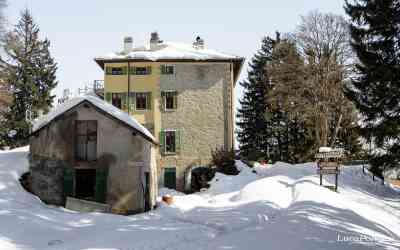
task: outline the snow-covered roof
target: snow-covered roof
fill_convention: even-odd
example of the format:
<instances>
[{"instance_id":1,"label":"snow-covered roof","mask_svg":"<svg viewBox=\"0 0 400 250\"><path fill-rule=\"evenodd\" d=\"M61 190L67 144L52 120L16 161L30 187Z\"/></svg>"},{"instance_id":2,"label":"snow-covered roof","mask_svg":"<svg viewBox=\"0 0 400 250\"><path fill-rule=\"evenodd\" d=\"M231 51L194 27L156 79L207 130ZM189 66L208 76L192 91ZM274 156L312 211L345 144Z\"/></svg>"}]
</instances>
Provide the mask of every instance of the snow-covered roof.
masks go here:
<instances>
[{"instance_id":1,"label":"snow-covered roof","mask_svg":"<svg viewBox=\"0 0 400 250\"><path fill-rule=\"evenodd\" d=\"M125 124L131 127L135 130L141 134L147 139L154 143L158 143L157 142L153 135L143 126L127 113L119 109L99 98L92 93L83 96L75 97L56 107L47 114L36 119L33 123L32 133L37 131L44 127L48 124L53 120L65 112L86 101L110 115L114 117Z\"/></svg>"},{"instance_id":2,"label":"snow-covered roof","mask_svg":"<svg viewBox=\"0 0 400 250\"><path fill-rule=\"evenodd\" d=\"M243 58L237 56L216 51L211 49L203 48L196 48L191 45L182 43L168 42L163 42L150 49L150 45L143 46L134 48L128 53L121 52L117 52L111 53L95 58L96 61L107 60L135 59L140 60L158 61L161 60L192 60L196 61L209 60L243 60Z\"/></svg>"}]
</instances>

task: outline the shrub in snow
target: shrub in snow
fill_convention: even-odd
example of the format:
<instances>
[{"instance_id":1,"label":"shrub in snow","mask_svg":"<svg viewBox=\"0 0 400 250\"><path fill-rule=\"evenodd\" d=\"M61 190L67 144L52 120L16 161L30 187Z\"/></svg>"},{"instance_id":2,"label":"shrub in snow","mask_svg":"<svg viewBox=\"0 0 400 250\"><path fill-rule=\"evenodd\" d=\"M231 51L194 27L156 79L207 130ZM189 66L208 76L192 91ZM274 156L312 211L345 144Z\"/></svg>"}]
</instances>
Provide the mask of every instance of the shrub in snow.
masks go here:
<instances>
[{"instance_id":1,"label":"shrub in snow","mask_svg":"<svg viewBox=\"0 0 400 250\"><path fill-rule=\"evenodd\" d=\"M210 185L208 183L215 175L215 170L209 167L200 167L193 169L191 173L191 191L193 192L197 192L203 190L201 189L209 188Z\"/></svg>"},{"instance_id":2,"label":"shrub in snow","mask_svg":"<svg viewBox=\"0 0 400 250\"><path fill-rule=\"evenodd\" d=\"M235 165L235 152L232 150L226 150L222 148L220 148L213 151L212 152L212 162L216 167L217 172L220 172L229 175L237 175L239 172Z\"/></svg>"}]
</instances>

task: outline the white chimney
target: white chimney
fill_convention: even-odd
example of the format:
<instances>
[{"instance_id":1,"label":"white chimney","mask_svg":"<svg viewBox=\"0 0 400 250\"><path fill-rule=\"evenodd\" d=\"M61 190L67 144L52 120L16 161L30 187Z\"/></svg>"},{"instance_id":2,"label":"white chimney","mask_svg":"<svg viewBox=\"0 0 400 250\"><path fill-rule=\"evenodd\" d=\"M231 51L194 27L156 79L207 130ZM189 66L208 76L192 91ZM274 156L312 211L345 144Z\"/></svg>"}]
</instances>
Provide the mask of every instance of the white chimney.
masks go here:
<instances>
[{"instance_id":1,"label":"white chimney","mask_svg":"<svg viewBox=\"0 0 400 250\"><path fill-rule=\"evenodd\" d=\"M193 42L193 47L196 49L204 49L205 42L204 41L202 38L199 37L201 36L197 36L194 43Z\"/></svg>"},{"instance_id":2,"label":"white chimney","mask_svg":"<svg viewBox=\"0 0 400 250\"><path fill-rule=\"evenodd\" d=\"M125 37L124 40L124 51L122 51L126 54L132 51L133 45L133 38L131 37Z\"/></svg>"},{"instance_id":3,"label":"white chimney","mask_svg":"<svg viewBox=\"0 0 400 250\"><path fill-rule=\"evenodd\" d=\"M154 50L158 49L159 44L163 43L162 42L159 37L159 36L157 32L153 32L151 33L150 44L150 50Z\"/></svg>"}]
</instances>

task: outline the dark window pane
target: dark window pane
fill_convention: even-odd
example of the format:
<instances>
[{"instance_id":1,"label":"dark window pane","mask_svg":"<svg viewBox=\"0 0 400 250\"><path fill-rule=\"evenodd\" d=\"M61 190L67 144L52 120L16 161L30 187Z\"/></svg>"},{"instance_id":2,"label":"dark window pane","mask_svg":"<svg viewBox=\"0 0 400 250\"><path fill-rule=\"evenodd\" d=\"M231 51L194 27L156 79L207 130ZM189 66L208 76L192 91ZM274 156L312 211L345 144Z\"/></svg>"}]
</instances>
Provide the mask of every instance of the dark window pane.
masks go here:
<instances>
[{"instance_id":1,"label":"dark window pane","mask_svg":"<svg viewBox=\"0 0 400 250\"><path fill-rule=\"evenodd\" d=\"M119 93L113 93L112 96L112 105L120 109L121 109L122 105L122 95Z\"/></svg>"},{"instance_id":2,"label":"dark window pane","mask_svg":"<svg viewBox=\"0 0 400 250\"><path fill-rule=\"evenodd\" d=\"M135 67L135 74L138 75L145 75L149 74L148 69L148 67Z\"/></svg>"},{"instance_id":3,"label":"dark window pane","mask_svg":"<svg viewBox=\"0 0 400 250\"><path fill-rule=\"evenodd\" d=\"M165 131L165 150L168 154L168 152L172 153L176 151L175 138L175 131Z\"/></svg>"},{"instance_id":4,"label":"dark window pane","mask_svg":"<svg viewBox=\"0 0 400 250\"><path fill-rule=\"evenodd\" d=\"M142 110L147 109L147 102L148 94L146 93L136 93L136 109L138 110Z\"/></svg>"},{"instance_id":5,"label":"dark window pane","mask_svg":"<svg viewBox=\"0 0 400 250\"><path fill-rule=\"evenodd\" d=\"M121 67L112 67L111 72L112 75L123 75L123 68Z\"/></svg>"},{"instance_id":6,"label":"dark window pane","mask_svg":"<svg viewBox=\"0 0 400 250\"><path fill-rule=\"evenodd\" d=\"M174 74L174 66L172 65L163 65L161 68L162 75L163 74L170 75Z\"/></svg>"},{"instance_id":7,"label":"dark window pane","mask_svg":"<svg viewBox=\"0 0 400 250\"><path fill-rule=\"evenodd\" d=\"M86 121L76 121L76 129L77 135L86 135L87 128L87 124Z\"/></svg>"},{"instance_id":8,"label":"dark window pane","mask_svg":"<svg viewBox=\"0 0 400 250\"><path fill-rule=\"evenodd\" d=\"M175 109L176 105L175 106L176 97L175 99L176 93L177 92L165 92L165 109L169 110L174 109Z\"/></svg>"}]
</instances>

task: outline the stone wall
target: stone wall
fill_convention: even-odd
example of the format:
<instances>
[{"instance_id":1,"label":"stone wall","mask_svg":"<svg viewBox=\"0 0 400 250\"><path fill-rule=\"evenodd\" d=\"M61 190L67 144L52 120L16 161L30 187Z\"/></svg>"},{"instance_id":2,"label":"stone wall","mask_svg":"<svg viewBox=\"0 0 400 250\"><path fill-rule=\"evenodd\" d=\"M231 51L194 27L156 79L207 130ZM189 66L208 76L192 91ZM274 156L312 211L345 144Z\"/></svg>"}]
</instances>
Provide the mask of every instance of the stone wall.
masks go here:
<instances>
[{"instance_id":1,"label":"stone wall","mask_svg":"<svg viewBox=\"0 0 400 250\"><path fill-rule=\"evenodd\" d=\"M63 194L63 176L64 168L70 167L66 161L46 158L42 157L34 156L35 157L30 156L29 163L30 161L30 168L31 188L32 192L41 198L45 203L63 206L65 202Z\"/></svg>"},{"instance_id":2,"label":"stone wall","mask_svg":"<svg viewBox=\"0 0 400 250\"><path fill-rule=\"evenodd\" d=\"M100 112L91 105L85 104L80 104L52 122L35 136L31 136L31 164L30 168L33 179L33 192L38 195L41 199L50 203L59 205L61 198L64 204L65 197L60 198L63 186L62 167L85 168L108 168L107 191L106 203L112 206L113 210L123 213L139 212L144 210L144 201L143 188L145 172L155 172L156 167L153 161L151 152L153 145L128 127ZM75 161L74 152L75 120L98 120L97 145L97 161L91 163ZM151 184L151 205L154 207L157 193L157 179L152 173Z\"/></svg>"},{"instance_id":3,"label":"stone wall","mask_svg":"<svg viewBox=\"0 0 400 250\"><path fill-rule=\"evenodd\" d=\"M162 111L161 118L162 129L176 129L180 131L181 141L181 149L179 154L168 156L162 156L159 164L161 167L176 167L177 172L177 190L184 190L184 177L186 169L191 166L198 166L210 164L211 156L211 151L220 147L231 148L233 144L233 132L232 81L231 64L227 63L175 63L175 75L162 75L160 78L160 85L161 91L170 90L174 90L178 92L178 108L174 111ZM159 108L163 110L163 106Z\"/></svg>"}]
</instances>

